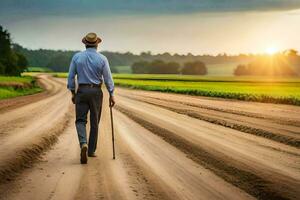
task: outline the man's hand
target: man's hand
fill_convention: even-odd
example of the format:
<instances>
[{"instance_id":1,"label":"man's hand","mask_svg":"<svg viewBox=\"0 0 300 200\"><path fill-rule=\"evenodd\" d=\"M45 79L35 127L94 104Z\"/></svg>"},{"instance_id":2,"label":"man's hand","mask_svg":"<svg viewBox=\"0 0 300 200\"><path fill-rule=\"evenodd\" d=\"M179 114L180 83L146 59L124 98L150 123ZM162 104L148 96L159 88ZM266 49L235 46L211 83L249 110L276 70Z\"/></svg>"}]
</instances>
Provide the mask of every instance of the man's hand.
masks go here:
<instances>
[{"instance_id":1,"label":"man's hand","mask_svg":"<svg viewBox=\"0 0 300 200\"><path fill-rule=\"evenodd\" d=\"M109 101L109 106L112 107L115 105L115 101L114 96L110 96Z\"/></svg>"},{"instance_id":2,"label":"man's hand","mask_svg":"<svg viewBox=\"0 0 300 200\"><path fill-rule=\"evenodd\" d=\"M75 93L72 93L72 98L71 99L73 104L75 104Z\"/></svg>"}]
</instances>

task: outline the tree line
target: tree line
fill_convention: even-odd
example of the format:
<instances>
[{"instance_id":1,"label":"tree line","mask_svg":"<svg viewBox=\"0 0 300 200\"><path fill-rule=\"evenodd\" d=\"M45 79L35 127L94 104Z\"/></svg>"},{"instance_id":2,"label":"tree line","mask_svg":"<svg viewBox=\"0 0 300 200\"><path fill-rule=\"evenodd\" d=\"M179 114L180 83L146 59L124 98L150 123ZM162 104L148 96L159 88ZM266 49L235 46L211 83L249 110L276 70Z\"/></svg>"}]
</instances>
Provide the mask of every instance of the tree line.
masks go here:
<instances>
[{"instance_id":1,"label":"tree line","mask_svg":"<svg viewBox=\"0 0 300 200\"><path fill-rule=\"evenodd\" d=\"M204 63L200 61L187 62L182 65L176 62L165 62L162 60L155 60L150 62L146 61L142 61L136 62L131 65L132 71L135 74L175 74L196 75L203 75L207 74L207 69Z\"/></svg>"},{"instance_id":2,"label":"tree line","mask_svg":"<svg viewBox=\"0 0 300 200\"><path fill-rule=\"evenodd\" d=\"M25 56L21 53L17 51L13 48L11 40L10 35L7 30L5 30L0 24L0 74L5 75L20 75L20 73L24 71L28 65L28 62Z\"/></svg>"},{"instance_id":3,"label":"tree line","mask_svg":"<svg viewBox=\"0 0 300 200\"><path fill-rule=\"evenodd\" d=\"M242 64L238 65L234 72L234 75L239 76L292 76L296 76L300 75L300 56L298 56L298 52L295 50L291 49L274 55L270 55L258 56L252 61L247 64Z\"/></svg>"},{"instance_id":4,"label":"tree line","mask_svg":"<svg viewBox=\"0 0 300 200\"><path fill-rule=\"evenodd\" d=\"M150 52L143 52L139 54L134 54L130 52L122 53L118 52L102 51L101 53L107 57L110 63L113 72L117 72L116 66L131 66L135 63L141 61L152 62L158 60L169 63L170 62L177 63L183 65L188 62L194 62L199 60L206 64L215 64L250 61L254 56L252 55L247 55L229 56L225 54L221 54L216 56L208 55L199 55L185 54L187 55L174 54L172 55L168 53L158 54L153 54ZM73 55L79 51L69 51L55 50L41 49L33 50L25 48L17 44L13 44L15 50L26 56L31 67L44 67L52 69L53 71L64 72L68 71L69 65Z\"/></svg>"}]
</instances>

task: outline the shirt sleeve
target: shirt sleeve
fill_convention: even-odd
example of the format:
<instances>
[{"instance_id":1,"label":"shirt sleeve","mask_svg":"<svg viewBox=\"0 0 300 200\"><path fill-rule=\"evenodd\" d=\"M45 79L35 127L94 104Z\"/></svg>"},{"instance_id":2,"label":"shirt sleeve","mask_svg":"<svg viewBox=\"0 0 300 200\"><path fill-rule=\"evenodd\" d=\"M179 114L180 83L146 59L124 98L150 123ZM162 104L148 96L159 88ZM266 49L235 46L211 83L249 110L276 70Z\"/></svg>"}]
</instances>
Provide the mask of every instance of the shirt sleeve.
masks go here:
<instances>
[{"instance_id":1,"label":"shirt sleeve","mask_svg":"<svg viewBox=\"0 0 300 200\"><path fill-rule=\"evenodd\" d=\"M76 69L75 56L73 56L69 69L68 80L67 84L67 88L73 92L75 91L75 78L77 71L76 73Z\"/></svg>"},{"instance_id":2,"label":"shirt sleeve","mask_svg":"<svg viewBox=\"0 0 300 200\"><path fill-rule=\"evenodd\" d=\"M112 77L111 71L109 65L108 59L105 56L104 61L103 72L103 76L104 82L108 91L111 97L112 95L113 97L114 89L114 83Z\"/></svg>"}]
</instances>

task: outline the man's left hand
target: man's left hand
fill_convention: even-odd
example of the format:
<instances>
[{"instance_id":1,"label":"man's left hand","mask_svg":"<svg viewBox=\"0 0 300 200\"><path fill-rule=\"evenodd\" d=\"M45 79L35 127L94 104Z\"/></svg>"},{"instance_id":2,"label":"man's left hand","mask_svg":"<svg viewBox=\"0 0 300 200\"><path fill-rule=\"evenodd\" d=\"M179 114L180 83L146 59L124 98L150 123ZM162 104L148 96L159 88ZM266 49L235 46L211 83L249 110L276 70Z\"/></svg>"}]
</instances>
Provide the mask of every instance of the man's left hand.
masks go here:
<instances>
[{"instance_id":1,"label":"man's left hand","mask_svg":"<svg viewBox=\"0 0 300 200\"><path fill-rule=\"evenodd\" d=\"M115 105L115 101L114 96L110 96L109 101L109 106L112 107Z\"/></svg>"},{"instance_id":2,"label":"man's left hand","mask_svg":"<svg viewBox=\"0 0 300 200\"><path fill-rule=\"evenodd\" d=\"M72 93L72 98L71 99L73 104L75 104L75 93Z\"/></svg>"}]
</instances>

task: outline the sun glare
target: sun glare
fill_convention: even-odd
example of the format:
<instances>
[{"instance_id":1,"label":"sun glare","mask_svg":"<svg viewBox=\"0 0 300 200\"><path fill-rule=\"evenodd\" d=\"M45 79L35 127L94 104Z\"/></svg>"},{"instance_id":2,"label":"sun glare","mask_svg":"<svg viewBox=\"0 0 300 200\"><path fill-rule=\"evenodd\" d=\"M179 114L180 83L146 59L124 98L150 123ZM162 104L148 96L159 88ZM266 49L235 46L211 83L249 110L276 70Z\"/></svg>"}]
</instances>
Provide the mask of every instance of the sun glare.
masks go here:
<instances>
[{"instance_id":1,"label":"sun glare","mask_svg":"<svg viewBox=\"0 0 300 200\"><path fill-rule=\"evenodd\" d=\"M278 51L279 53L279 49L275 47L270 47L266 49L266 53L270 55L273 55L277 53Z\"/></svg>"}]
</instances>

